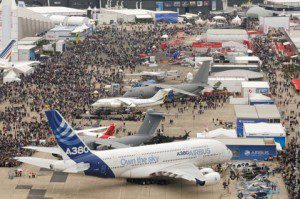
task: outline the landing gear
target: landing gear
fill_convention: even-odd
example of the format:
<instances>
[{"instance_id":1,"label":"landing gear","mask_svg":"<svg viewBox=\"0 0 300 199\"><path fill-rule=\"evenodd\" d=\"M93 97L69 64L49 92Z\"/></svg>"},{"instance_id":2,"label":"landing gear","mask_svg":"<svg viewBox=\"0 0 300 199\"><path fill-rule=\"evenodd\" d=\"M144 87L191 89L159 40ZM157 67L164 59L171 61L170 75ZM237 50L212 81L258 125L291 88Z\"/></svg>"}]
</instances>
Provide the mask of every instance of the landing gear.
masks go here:
<instances>
[{"instance_id":1,"label":"landing gear","mask_svg":"<svg viewBox=\"0 0 300 199\"><path fill-rule=\"evenodd\" d=\"M163 179L133 179L129 178L131 179L127 179L125 180L129 183L143 185L157 184L158 185L167 185L168 183L168 181Z\"/></svg>"}]
</instances>

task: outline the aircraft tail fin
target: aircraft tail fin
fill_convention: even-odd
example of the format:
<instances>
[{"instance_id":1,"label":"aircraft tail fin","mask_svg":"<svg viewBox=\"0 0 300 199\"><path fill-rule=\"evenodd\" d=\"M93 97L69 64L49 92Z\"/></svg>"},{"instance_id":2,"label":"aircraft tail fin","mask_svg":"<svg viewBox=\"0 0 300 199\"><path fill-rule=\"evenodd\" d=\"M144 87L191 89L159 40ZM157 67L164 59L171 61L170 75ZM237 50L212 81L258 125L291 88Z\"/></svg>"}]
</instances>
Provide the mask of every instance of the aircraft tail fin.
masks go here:
<instances>
[{"instance_id":1,"label":"aircraft tail fin","mask_svg":"<svg viewBox=\"0 0 300 199\"><path fill-rule=\"evenodd\" d=\"M172 89L160 89L151 99L156 102L162 101L166 101L165 100L168 96L168 95L171 90Z\"/></svg>"},{"instance_id":2,"label":"aircraft tail fin","mask_svg":"<svg viewBox=\"0 0 300 199\"><path fill-rule=\"evenodd\" d=\"M137 135L150 135L154 134L159 124L164 117L164 114L159 112L156 112L152 109L148 109L146 115L145 119L144 120L137 133Z\"/></svg>"},{"instance_id":3,"label":"aircraft tail fin","mask_svg":"<svg viewBox=\"0 0 300 199\"><path fill-rule=\"evenodd\" d=\"M191 82L192 83L202 83L207 84L208 80L209 73L210 69L210 61L204 61L202 65Z\"/></svg>"},{"instance_id":4,"label":"aircraft tail fin","mask_svg":"<svg viewBox=\"0 0 300 199\"><path fill-rule=\"evenodd\" d=\"M90 150L77 134L77 132L72 129L72 128L65 120L58 111L54 110L50 110L45 112L48 120L48 123L56 139L58 145L62 152L63 159L69 158L70 159L75 159L91 154Z\"/></svg>"},{"instance_id":5,"label":"aircraft tail fin","mask_svg":"<svg viewBox=\"0 0 300 199\"><path fill-rule=\"evenodd\" d=\"M115 132L115 128L116 126L113 122L112 125L111 123L107 129L103 134L109 136L113 136Z\"/></svg>"},{"instance_id":6,"label":"aircraft tail fin","mask_svg":"<svg viewBox=\"0 0 300 199\"><path fill-rule=\"evenodd\" d=\"M15 40L11 40L9 44L8 42L8 45L4 48L0 54L0 59L7 61L9 61L10 58L12 53L12 48L15 42L16 42Z\"/></svg>"}]
</instances>

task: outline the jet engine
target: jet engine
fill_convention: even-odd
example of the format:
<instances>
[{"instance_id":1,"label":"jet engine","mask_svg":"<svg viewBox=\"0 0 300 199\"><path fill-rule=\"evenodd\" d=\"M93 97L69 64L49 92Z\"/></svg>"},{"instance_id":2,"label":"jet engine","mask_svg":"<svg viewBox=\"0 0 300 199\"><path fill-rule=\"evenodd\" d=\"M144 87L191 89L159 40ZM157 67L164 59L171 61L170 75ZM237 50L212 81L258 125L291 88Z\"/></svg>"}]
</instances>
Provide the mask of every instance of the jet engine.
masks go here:
<instances>
[{"instance_id":1,"label":"jet engine","mask_svg":"<svg viewBox=\"0 0 300 199\"><path fill-rule=\"evenodd\" d=\"M209 173L205 175L204 175L206 179L205 181L205 185L213 185L219 183L221 178L220 174L217 172L213 172Z\"/></svg>"},{"instance_id":2,"label":"jet engine","mask_svg":"<svg viewBox=\"0 0 300 199\"><path fill-rule=\"evenodd\" d=\"M199 171L204 175L214 172L215 171L211 168L204 168Z\"/></svg>"},{"instance_id":3,"label":"jet engine","mask_svg":"<svg viewBox=\"0 0 300 199\"><path fill-rule=\"evenodd\" d=\"M66 170L69 166L67 165L62 161L54 163L53 163L49 165L49 167L51 170L58 171L62 171Z\"/></svg>"}]
</instances>

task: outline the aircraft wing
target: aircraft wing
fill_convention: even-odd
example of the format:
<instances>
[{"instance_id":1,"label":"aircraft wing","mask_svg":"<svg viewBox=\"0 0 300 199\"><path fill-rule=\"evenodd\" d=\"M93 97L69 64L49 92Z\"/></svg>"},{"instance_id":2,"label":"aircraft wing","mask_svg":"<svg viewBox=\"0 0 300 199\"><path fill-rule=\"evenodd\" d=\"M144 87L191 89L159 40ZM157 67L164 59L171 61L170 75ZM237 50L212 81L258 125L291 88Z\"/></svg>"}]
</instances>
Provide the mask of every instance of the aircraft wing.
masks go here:
<instances>
[{"instance_id":1,"label":"aircraft wing","mask_svg":"<svg viewBox=\"0 0 300 199\"><path fill-rule=\"evenodd\" d=\"M190 96L198 96L193 93L180 89L167 85L159 84L155 84L155 86L160 88L167 89L171 89L175 92L183 94Z\"/></svg>"},{"instance_id":2,"label":"aircraft wing","mask_svg":"<svg viewBox=\"0 0 300 199\"><path fill-rule=\"evenodd\" d=\"M117 98L119 99L115 99L121 101L123 103L128 106L132 107L136 107L136 104L135 104L131 101L125 98Z\"/></svg>"},{"instance_id":3,"label":"aircraft wing","mask_svg":"<svg viewBox=\"0 0 300 199\"><path fill-rule=\"evenodd\" d=\"M50 169L50 165L54 163L58 162L61 160L49 159L40 158L32 157L15 157L14 159L20 162L25 163L39 167L43 168Z\"/></svg>"},{"instance_id":4,"label":"aircraft wing","mask_svg":"<svg viewBox=\"0 0 300 199\"><path fill-rule=\"evenodd\" d=\"M131 146L123 144L122 143L116 142L111 139L98 139L96 140L95 141L96 145L97 144L106 146L114 148L127 148Z\"/></svg>"},{"instance_id":5,"label":"aircraft wing","mask_svg":"<svg viewBox=\"0 0 300 199\"><path fill-rule=\"evenodd\" d=\"M180 164L160 169L157 171L151 174L153 176L163 176L173 178L181 178L186 180L189 181L196 182L194 183L199 184L202 182L200 181L205 182L206 180L205 176L204 176L196 166L190 163L183 163L185 164Z\"/></svg>"},{"instance_id":6,"label":"aircraft wing","mask_svg":"<svg viewBox=\"0 0 300 199\"><path fill-rule=\"evenodd\" d=\"M61 152L59 148L57 147L44 147L30 146L26 146L22 148L27 149L28 149L37 151L47 153L61 155Z\"/></svg>"}]
</instances>

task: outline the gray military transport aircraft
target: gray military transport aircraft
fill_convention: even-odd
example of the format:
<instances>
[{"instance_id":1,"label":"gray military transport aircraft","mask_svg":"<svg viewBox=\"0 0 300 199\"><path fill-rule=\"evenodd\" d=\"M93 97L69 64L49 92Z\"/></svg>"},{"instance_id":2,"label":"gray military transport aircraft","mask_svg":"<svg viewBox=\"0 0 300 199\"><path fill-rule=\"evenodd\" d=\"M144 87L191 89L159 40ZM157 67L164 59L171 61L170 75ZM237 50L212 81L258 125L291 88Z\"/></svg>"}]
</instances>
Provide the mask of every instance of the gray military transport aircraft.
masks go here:
<instances>
[{"instance_id":1,"label":"gray military transport aircraft","mask_svg":"<svg viewBox=\"0 0 300 199\"><path fill-rule=\"evenodd\" d=\"M175 94L175 96L183 96L181 95L195 96L200 92L206 87L210 85L207 84L208 80L209 73L210 67L210 62L208 61L204 61L201 67L198 71L193 79L190 83L178 84L171 85L163 84L152 84L147 86L141 87L136 87L132 88L126 92L123 96L124 97L146 98L150 98L156 94L160 89L172 89Z\"/></svg>"}]
</instances>

